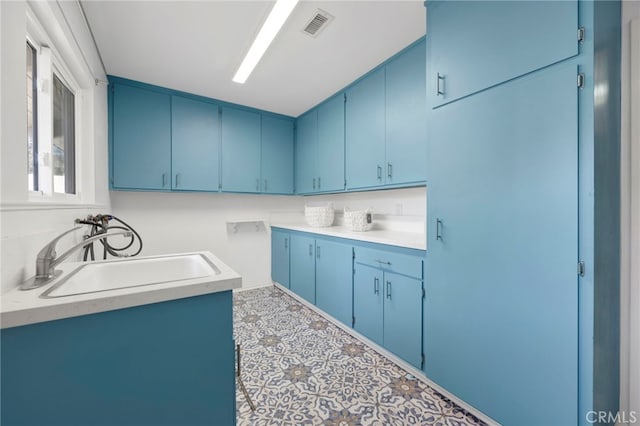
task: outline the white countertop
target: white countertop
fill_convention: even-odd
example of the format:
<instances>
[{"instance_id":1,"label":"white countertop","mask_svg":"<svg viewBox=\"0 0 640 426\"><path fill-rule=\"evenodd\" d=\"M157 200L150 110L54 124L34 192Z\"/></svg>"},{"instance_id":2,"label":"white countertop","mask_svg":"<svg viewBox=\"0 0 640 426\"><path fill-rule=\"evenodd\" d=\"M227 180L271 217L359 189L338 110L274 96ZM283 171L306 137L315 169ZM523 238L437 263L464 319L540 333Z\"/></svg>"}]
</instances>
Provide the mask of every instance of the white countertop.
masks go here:
<instances>
[{"instance_id":1,"label":"white countertop","mask_svg":"<svg viewBox=\"0 0 640 426\"><path fill-rule=\"evenodd\" d=\"M368 231L362 232L351 231L341 225L326 227L311 227L305 223L295 222L272 222L270 226L304 232L368 242L421 250L426 250L426 237L424 233L418 232L410 232L391 229L373 229Z\"/></svg>"},{"instance_id":2,"label":"white countertop","mask_svg":"<svg viewBox=\"0 0 640 426\"><path fill-rule=\"evenodd\" d=\"M241 287L242 279L238 274L209 252L199 252L218 268L220 272L212 282L211 277L190 279L177 282L162 283L53 298L43 298L39 296L75 269L87 264L84 262L64 262L57 267L63 274L51 283L36 289L23 291L16 287L2 294L0 321L1 328L6 328L66 318L114 310L219 292Z\"/></svg>"}]
</instances>

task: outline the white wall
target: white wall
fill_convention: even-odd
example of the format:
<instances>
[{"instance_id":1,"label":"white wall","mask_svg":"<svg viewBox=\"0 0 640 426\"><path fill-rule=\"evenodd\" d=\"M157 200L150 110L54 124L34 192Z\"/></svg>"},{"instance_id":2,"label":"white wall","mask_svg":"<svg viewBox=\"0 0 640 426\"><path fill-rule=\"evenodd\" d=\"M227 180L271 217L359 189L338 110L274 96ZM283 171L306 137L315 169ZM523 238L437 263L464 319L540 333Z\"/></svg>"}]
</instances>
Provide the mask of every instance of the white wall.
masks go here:
<instances>
[{"instance_id":1,"label":"white wall","mask_svg":"<svg viewBox=\"0 0 640 426\"><path fill-rule=\"evenodd\" d=\"M418 221L423 225L426 208L426 193L424 188L418 188L346 194L336 194L310 197L229 194L111 192L112 213L123 219L141 234L144 244L143 255L149 255L204 250L209 250L235 270L243 277L243 287L251 287L270 283L270 235L268 227L257 230L249 226L240 226L235 234L227 225L227 221L250 219L263 219L268 222L294 219L302 220L305 203L313 201L332 201L337 210L346 205L354 209L371 207L375 213L387 215L394 214L399 204L404 214L389 219Z\"/></svg>"},{"instance_id":2,"label":"white wall","mask_svg":"<svg viewBox=\"0 0 640 426\"><path fill-rule=\"evenodd\" d=\"M107 187L107 118L106 85L95 85L94 78L106 79L97 56L76 2L32 2L33 11L48 34L80 86L82 96L85 100L86 109L82 111L81 130L77 135L76 143L80 152L80 186L83 198L74 205L47 202L35 203L29 200L27 187L26 110L26 54L25 49L27 21L27 3L23 1L0 1L0 209L0 282L2 291L12 288L34 273L36 253L45 243L57 235L73 226L73 219L87 214L108 210L109 198ZM79 241L79 235L70 238L59 246L60 252L74 241Z\"/></svg>"},{"instance_id":3,"label":"white wall","mask_svg":"<svg viewBox=\"0 0 640 426\"><path fill-rule=\"evenodd\" d=\"M622 1L622 54L621 79L622 83L621 164L621 316L621 393L620 410L628 413L634 411L640 417L640 118L640 67L632 76L630 63L631 55L630 35L631 21L640 17L640 1ZM634 47L638 56L636 63L640 66L640 44ZM640 24L636 23L636 36L640 41ZM631 115L632 98L634 107L633 119ZM633 93L631 84L632 78L634 82Z\"/></svg>"}]
</instances>

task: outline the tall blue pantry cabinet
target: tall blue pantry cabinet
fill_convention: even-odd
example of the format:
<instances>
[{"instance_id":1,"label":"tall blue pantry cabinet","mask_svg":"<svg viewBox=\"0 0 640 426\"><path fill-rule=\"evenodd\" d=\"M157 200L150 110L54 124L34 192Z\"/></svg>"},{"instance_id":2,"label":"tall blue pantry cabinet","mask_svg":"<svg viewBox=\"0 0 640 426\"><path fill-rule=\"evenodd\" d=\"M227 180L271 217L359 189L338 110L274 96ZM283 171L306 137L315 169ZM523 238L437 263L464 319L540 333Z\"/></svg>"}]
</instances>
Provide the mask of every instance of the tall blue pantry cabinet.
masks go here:
<instances>
[{"instance_id":1,"label":"tall blue pantry cabinet","mask_svg":"<svg viewBox=\"0 0 640 426\"><path fill-rule=\"evenodd\" d=\"M425 374L433 381L502 424L587 424L589 410L618 412L619 367L619 125L620 3L615 1L516 1L427 1L427 89L428 121L427 156L428 219L424 321Z\"/></svg>"}]
</instances>

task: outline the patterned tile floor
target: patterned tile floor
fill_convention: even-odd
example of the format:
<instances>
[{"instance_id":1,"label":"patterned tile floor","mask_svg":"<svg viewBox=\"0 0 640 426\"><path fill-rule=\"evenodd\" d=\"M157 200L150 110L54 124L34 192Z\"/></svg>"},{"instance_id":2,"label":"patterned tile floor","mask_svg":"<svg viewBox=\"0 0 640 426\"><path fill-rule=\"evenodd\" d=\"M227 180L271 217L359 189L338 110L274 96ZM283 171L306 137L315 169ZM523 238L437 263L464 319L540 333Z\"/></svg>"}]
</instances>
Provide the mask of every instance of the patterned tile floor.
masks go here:
<instances>
[{"instance_id":1,"label":"patterned tile floor","mask_svg":"<svg viewBox=\"0 0 640 426\"><path fill-rule=\"evenodd\" d=\"M400 367L274 286L234 293L234 330L236 342L242 347L242 379L256 407L253 413L238 386L237 391L238 425L446 425L454 426L479 425L483 423L420 381L412 378Z\"/></svg>"}]
</instances>

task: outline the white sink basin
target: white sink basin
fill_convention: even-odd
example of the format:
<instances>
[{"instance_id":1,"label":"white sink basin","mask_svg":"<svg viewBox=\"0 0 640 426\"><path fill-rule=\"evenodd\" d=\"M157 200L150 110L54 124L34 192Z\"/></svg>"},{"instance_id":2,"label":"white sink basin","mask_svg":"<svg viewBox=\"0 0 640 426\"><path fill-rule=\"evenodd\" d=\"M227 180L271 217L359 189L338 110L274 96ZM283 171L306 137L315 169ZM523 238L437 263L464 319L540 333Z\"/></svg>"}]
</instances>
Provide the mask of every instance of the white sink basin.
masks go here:
<instances>
[{"instance_id":1,"label":"white sink basin","mask_svg":"<svg viewBox=\"0 0 640 426\"><path fill-rule=\"evenodd\" d=\"M183 255L163 256L140 258L132 258L121 260L96 262L83 264L65 276L40 296L44 298L51 298L99 292L124 288L144 286L197 279L201 279L209 277L213 278L221 272L208 258L200 254L185 254Z\"/></svg>"}]
</instances>

